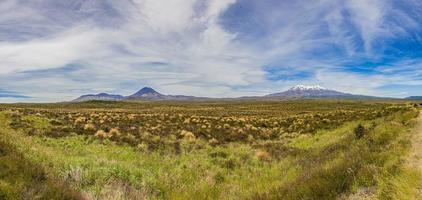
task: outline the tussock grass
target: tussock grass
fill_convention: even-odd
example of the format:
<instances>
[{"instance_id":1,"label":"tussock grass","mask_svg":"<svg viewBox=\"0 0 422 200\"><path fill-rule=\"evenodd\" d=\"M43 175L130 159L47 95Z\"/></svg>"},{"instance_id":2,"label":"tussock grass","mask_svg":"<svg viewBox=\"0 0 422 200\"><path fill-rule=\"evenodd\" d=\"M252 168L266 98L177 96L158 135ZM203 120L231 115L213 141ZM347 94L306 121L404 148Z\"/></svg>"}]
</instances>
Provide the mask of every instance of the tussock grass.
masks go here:
<instances>
[{"instance_id":1,"label":"tussock grass","mask_svg":"<svg viewBox=\"0 0 422 200\"><path fill-rule=\"evenodd\" d=\"M233 132L248 142L233 141L222 143L220 138L203 139L209 124L199 117L193 118L188 123L202 123L203 132L194 133L186 130L169 134L165 136L144 131L137 137L117 128L97 129L98 133L86 134L85 125L91 123L86 119L76 122L82 126L65 134L56 133L54 124L67 126L43 117L46 113L21 116L23 120L17 122L30 124L21 127L19 123L14 124L13 115L0 113L0 141L7 147L6 151L0 148L0 158L7 152L14 152L15 156L6 159L11 163L23 163L28 173L23 173L17 184L10 183L13 177L18 176L16 171L0 177L0 193L7 198L12 199L25 189L35 187L32 173L44 174L45 180L40 182L46 190L53 190L43 195L52 199L59 195L67 194L71 198L128 199L331 199L346 198L362 190L370 192L374 199L406 199L414 194L414 190L420 182L420 174L404 166L402 158L409 150L410 145L409 138L417 110L405 108L390 115L383 115L374 120L354 120L332 129L318 129L315 133L301 134L297 133L274 137L270 131L262 140L242 134L246 131L255 131L254 126L246 126ZM111 118L126 118L125 114L118 113L100 118L106 125ZM365 129L365 134L357 138L354 131L361 124ZM174 122L172 116L156 115L158 121L170 116L170 122ZM28 134L26 127L32 127L38 134ZM165 151L170 144L174 152ZM136 115L128 115L128 120L136 118ZM56 183L61 187L53 187L50 183ZM244 118L240 118L236 123L243 123ZM221 129L231 129L230 124L227 128L222 125ZM27 187L17 187L28 183ZM49 115L61 115L54 112ZM164 104L157 107L168 106Z\"/></svg>"},{"instance_id":2,"label":"tussock grass","mask_svg":"<svg viewBox=\"0 0 422 200\"><path fill-rule=\"evenodd\" d=\"M388 117L364 123L372 128L366 134L359 138L356 138L353 130L362 125L358 122L345 126L342 130L346 130L345 134L338 134L337 130L329 134L318 133L316 137L299 139L292 144L297 147L310 150L299 156L301 164L304 168L300 175L292 181L283 183L280 187L273 189L264 193L255 195L252 199L336 199L343 194L353 193L362 188L375 188L372 197L378 199L410 199L416 195L415 188L418 188L420 181L420 174L414 170L406 168L403 164L402 158L409 151L410 143L409 139L410 135L409 126L411 127L412 121L417 115L418 111L413 110L405 112L400 112Z\"/></svg>"},{"instance_id":3,"label":"tussock grass","mask_svg":"<svg viewBox=\"0 0 422 200\"><path fill-rule=\"evenodd\" d=\"M79 194L70 189L63 183L59 181L57 182L49 178L43 166L35 164L26 159L22 152L17 151L11 140L14 138L0 137L0 199L78 199L80 198ZM5 121L4 115L0 113L0 121Z\"/></svg>"}]
</instances>

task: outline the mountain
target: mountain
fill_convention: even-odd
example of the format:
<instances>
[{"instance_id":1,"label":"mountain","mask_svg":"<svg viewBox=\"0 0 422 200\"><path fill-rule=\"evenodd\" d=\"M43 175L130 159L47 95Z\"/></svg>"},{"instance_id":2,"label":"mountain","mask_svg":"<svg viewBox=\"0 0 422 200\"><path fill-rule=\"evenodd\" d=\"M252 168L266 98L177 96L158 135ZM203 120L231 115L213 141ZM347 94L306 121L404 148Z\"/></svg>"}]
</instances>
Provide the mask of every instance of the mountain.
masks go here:
<instances>
[{"instance_id":1,"label":"mountain","mask_svg":"<svg viewBox=\"0 0 422 200\"><path fill-rule=\"evenodd\" d=\"M329 98L352 99L377 99L377 97L350 94L328 89L318 86L311 86L299 85L294 87L293 87L286 91L279 93L270 94L265 96L251 97L227 98L223 98L226 100L251 99L255 99L280 98L284 99L297 98ZM218 98L213 98L199 97L179 95L168 95L162 94L149 87L145 87L137 92L129 96L113 95L105 93L96 94L84 95L72 101L75 102L79 102L96 100L107 101L150 101L169 100L184 101L197 100L201 100L220 99Z\"/></svg>"},{"instance_id":2,"label":"mountain","mask_svg":"<svg viewBox=\"0 0 422 200\"><path fill-rule=\"evenodd\" d=\"M164 100L178 100L182 101L191 100L199 100L206 99L208 98L203 98L191 96L177 95L165 95L160 93L149 87L145 87L143 88L137 92L129 96L113 95L105 93L95 94L84 95L72 101L73 102L81 102L98 100L101 101L120 101L125 100L132 101L145 100L149 101Z\"/></svg>"},{"instance_id":3,"label":"mountain","mask_svg":"<svg viewBox=\"0 0 422 200\"><path fill-rule=\"evenodd\" d=\"M137 92L125 98L129 100L142 99L159 100L167 99L166 98L167 95L164 95L160 93L159 93L153 89L149 87L145 87L143 88Z\"/></svg>"},{"instance_id":4,"label":"mountain","mask_svg":"<svg viewBox=\"0 0 422 200\"><path fill-rule=\"evenodd\" d=\"M72 101L74 102L78 102L91 101L95 100L106 101L119 101L124 99L124 97L120 95L116 95L104 93L101 93L97 94L92 94L84 95Z\"/></svg>"},{"instance_id":5,"label":"mountain","mask_svg":"<svg viewBox=\"0 0 422 200\"><path fill-rule=\"evenodd\" d=\"M284 92L271 94L266 96L267 97L273 97L294 98L310 98L314 97L319 98L323 97L344 98L365 97L365 96L360 95L356 95L350 94L328 89L318 86L313 86L297 85Z\"/></svg>"},{"instance_id":6,"label":"mountain","mask_svg":"<svg viewBox=\"0 0 422 200\"><path fill-rule=\"evenodd\" d=\"M411 100L422 100L422 96L411 96L404 99Z\"/></svg>"},{"instance_id":7,"label":"mountain","mask_svg":"<svg viewBox=\"0 0 422 200\"><path fill-rule=\"evenodd\" d=\"M174 95L165 95L160 93L149 87L145 87L143 88L137 92L125 98L125 100L188 100L201 99L203 98L194 97L194 96Z\"/></svg>"}]
</instances>

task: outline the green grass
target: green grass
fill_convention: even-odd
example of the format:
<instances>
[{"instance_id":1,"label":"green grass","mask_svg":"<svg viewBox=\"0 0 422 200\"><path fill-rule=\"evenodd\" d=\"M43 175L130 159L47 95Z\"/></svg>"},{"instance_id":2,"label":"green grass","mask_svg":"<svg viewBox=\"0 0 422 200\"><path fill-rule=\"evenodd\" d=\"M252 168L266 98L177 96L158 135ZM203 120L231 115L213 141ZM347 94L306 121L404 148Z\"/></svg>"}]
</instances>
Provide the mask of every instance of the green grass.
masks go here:
<instances>
[{"instance_id":1,"label":"green grass","mask_svg":"<svg viewBox=\"0 0 422 200\"><path fill-rule=\"evenodd\" d=\"M49 178L47 174L44 170L44 166L30 161L25 157L24 152L18 151L13 143L14 138L5 137L1 134L0 141L0 199L74 199L78 196L69 188L60 182L57 182ZM4 123L5 119L3 114L0 114L0 121ZM2 131L6 130L3 127Z\"/></svg>"},{"instance_id":2,"label":"green grass","mask_svg":"<svg viewBox=\"0 0 422 200\"><path fill-rule=\"evenodd\" d=\"M280 187L265 194L259 194L254 197L256 199L334 199L338 198L339 194L356 192L360 188L376 187L376 191L373 197L380 199L407 199L415 194L415 190L410 188L418 188L420 181L420 175L413 170L404 168L402 158L409 150L410 144L409 140L410 136L409 126L408 122L412 120L417 112L410 111L405 113L398 113L392 116L365 124L370 130L365 137L359 140L354 138L352 127L357 123L354 123L334 131L325 134L319 133L314 137L300 138L292 143L293 146L310 150L306 154L300 156L302 164L305 168L296 179L291 182L286 182Z\"/></svg>"},{"instance_id":3,"label":"green grass","mask_svg":"<svg viewBox=\"0 0 422 200\"><path fill-rule=\"evenodd\" d=\"M9 127L10 120L4 112L0 113L0 179L0 198L10 199L19 198L23 191L34 190L41 199L57 199L57 195L66 195L70 198L96 197L102 199L137 199L134 197L146 197L152 199L336 199L342 195L348 196L362 188L375 188L374 198L383 199L408 199L413 196L420 181L419 173L405 167L401 158L409 151L412 122L418 111L408 110L375 120L351 122L332 130L321 130L314 134L304 134L296 138L277 141L258 141L252 144L239 143L235 142L214 147L199 139L195 144L181 143L181 154L168 153L157 151L147 152L135 147L106 140L102 141L90 136L84 136L73 134L64 137L54 138L41 135L29 135L20 130L15 130ZM23 117L36 129L50 129L49 121L34 115ZM369 130L362 139L356 139L353 131L358 124L362 124ZM268 162L259 160L255 153L260 150L270 153L272 160Z\"/></svg>"},{"instance_id":4,"label":"green grass","mask_svg":"<svg viewBox=\"0 0 422 200\"><path fill-rule=\"evenodd\" d=\"M242 188L230 188L229 185L236 185L243 184L250 188L252 184L249 180L260 179L262 185L254 185L258 190L275 183L282 173L291 173L289 169L279 170L285 168L282 163L269 167L253 157L253 150L249 147L241 145L235 145L225 148L215 148L208 147L177 156L171 155L161 155L157 153L142 153L129 146L116 145L111 142L101 143L97 140L86 138L82 136L72 136L58 139L34 136L30 137L18 132L2 128L2 138L9 138L8 142L13 143L19 152L25 152L25 159L32 163L38 163L46 167L50 177L58 176L61 181L70 182L75 190L91 193L96 196L100 196L104 187L116 182L122 182L127 183L145 195L160 198L192 197L213 199L230 193L223 193L224 190L230 189L234 199L236 194L248 194L248 191L240 191ZM252 188L249 193L257 192Z\"/></svg>"}]
</instances>

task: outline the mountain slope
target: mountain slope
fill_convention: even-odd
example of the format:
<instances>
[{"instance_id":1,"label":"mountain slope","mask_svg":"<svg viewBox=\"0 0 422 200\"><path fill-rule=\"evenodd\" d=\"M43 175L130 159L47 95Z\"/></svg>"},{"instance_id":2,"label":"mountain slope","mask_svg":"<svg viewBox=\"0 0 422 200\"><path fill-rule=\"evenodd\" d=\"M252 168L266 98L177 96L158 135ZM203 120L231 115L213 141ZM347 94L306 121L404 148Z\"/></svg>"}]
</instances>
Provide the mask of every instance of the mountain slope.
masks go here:
<instances>
[{"instance_id":1,"label":"mountain slope","mask_svg":"<svg viewBox=\"0 0 422 200\"><path fill-rule=\"evenodd\" d=\"M276 97L293 98L322 97L336 97L345 98L362 97L366 97L362 95L356 95L350 94L328 89L318 86L309 86L299 85L294 87L293 87L286 91L278 93L271 94L266 96L267 97Z\"/></svg>"},{"instance_id":2,"label":"mountain slope","mask_svg":"<svg viewBox=\"0 0 422 200\"><path fill-rule=\"evenodd\" d=\"M356 99L373 99L379 97L375 97L360 95L356 95L337 91L328 89L318 86L309 86L300 85L293 87L286 91L278 93L275 93L263 96L251 97L223 98L227 100L232 99L232 100L241 99L255 99L278 98L287 98L285 99L294 98L333 98ZM84 95L72 101L75 102L79 102L96 100L107 101L119 101L123 100L134 101L148 101L171 100L181 101L198 100L220 99L222 98L214 98L200 97L180 95L168 95L162 94L149 87L145 87L130 96L113 95L105 93Z\"/></svg>"},{"instance_id":3,"label":"mountain slope","mask_svg":"<svg viewBox=\"0 0 422 200\"><path fill-rule=\"evenodd\" d=\"M92 101L96 100L103 101L119 101L124 99L124 97L120 95L116 95L104 93L100 93L98 94L92 94L84 95L72 101L73 102L77 102Z\"/></svg>"},{"instance_id":4,"label":"mountain slope","mask_svg":"<svg viewBox=\"0 0 422 200\"><path fill-rule=\"evenodd\" d=\"M145 87L143 88L137 92L125 98L125 100L187 100L202 99L197 97L192 96L176 95L165 95L160 93L149 87Z\"/></svg>"},{"instance_id":5,"label":"mountain slope","mask_svg":"<svg viewBox=\"0 0 422 200\"><path fill-rule=\"evenodd\" d=\"M81 102L98 100L101 101L120 101L125 100L132 101L145 100L149 101L162 100L193 100L206 99L208 98L203 98L191 96L177 95L165 95L160 93L149 87L145 87L143 88L137 92L129 96L114 95L105 93L84 95L72 101L73 102Z\"/></svg>"},{"instance_id":6,"label":"mountain slope","mask_svg":"<svg viewBox=\"0 0 422 200\"><path fill-rule=\"evenodd\" d=\"M137 92L125 98L129 100L142 99L159 100L166 99L166 95L164 95L155 91L155 90L149 87L145 87L143 88Z\"/></svg>"},{"instance_id":7,"label":"mountain slope","mask_svg":"<svg viewBox=\"0 0 422 200\"><path fill-rule=\"evenodd\" d=\"M411 96L404 99L411 100L422 100L422 96Z\"/></svg>"}]
</instances>

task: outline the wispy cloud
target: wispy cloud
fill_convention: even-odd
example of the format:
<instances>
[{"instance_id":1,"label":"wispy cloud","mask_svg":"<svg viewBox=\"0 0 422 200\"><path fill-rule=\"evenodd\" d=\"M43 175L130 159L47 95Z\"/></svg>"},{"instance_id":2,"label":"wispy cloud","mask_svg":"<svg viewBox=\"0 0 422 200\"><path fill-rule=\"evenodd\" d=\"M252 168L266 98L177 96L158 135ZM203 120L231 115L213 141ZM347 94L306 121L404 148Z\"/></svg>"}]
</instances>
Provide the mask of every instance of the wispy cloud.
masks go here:
<instances>
[{"instance_id":1,"label":"wispy cloud","mask_svg":"<svg viewBox=\"0 0 422 200\"><path fill-rule=\"evenodd\" d=\"M31 98L31 97L20 94L16 92L4 90L0 89L0 98L11 98L24 99Z\"/></svg>"},{"instance_id":2,"label":"wispy cloud","mask_svg":"<svg viewBox=\"0 0 422 200\"><path fill-rule=\"evenodd\" d=\"M119 1L81 0L58 1L46 0L23 3L17 0L5 0L0 3L0 85L8 90L19 91L34 97L31 101L57 101L68 100L85 93L106 92L128 94L146 85L154 87L165 93L205 96L225 96L258 95L282 90L299 83L320 85L349 92L373 95L403 96L396 90L388 90L388 85L397 82L408 85L420 85L422 52L421 37L422 6L419 1L350 0L343 2L326 0L294 1L265 0L261 1L247 0L123 0ZM359 69L364 62L377 63L369 66L371 73Z\"/></svg>"}]
</instances>

